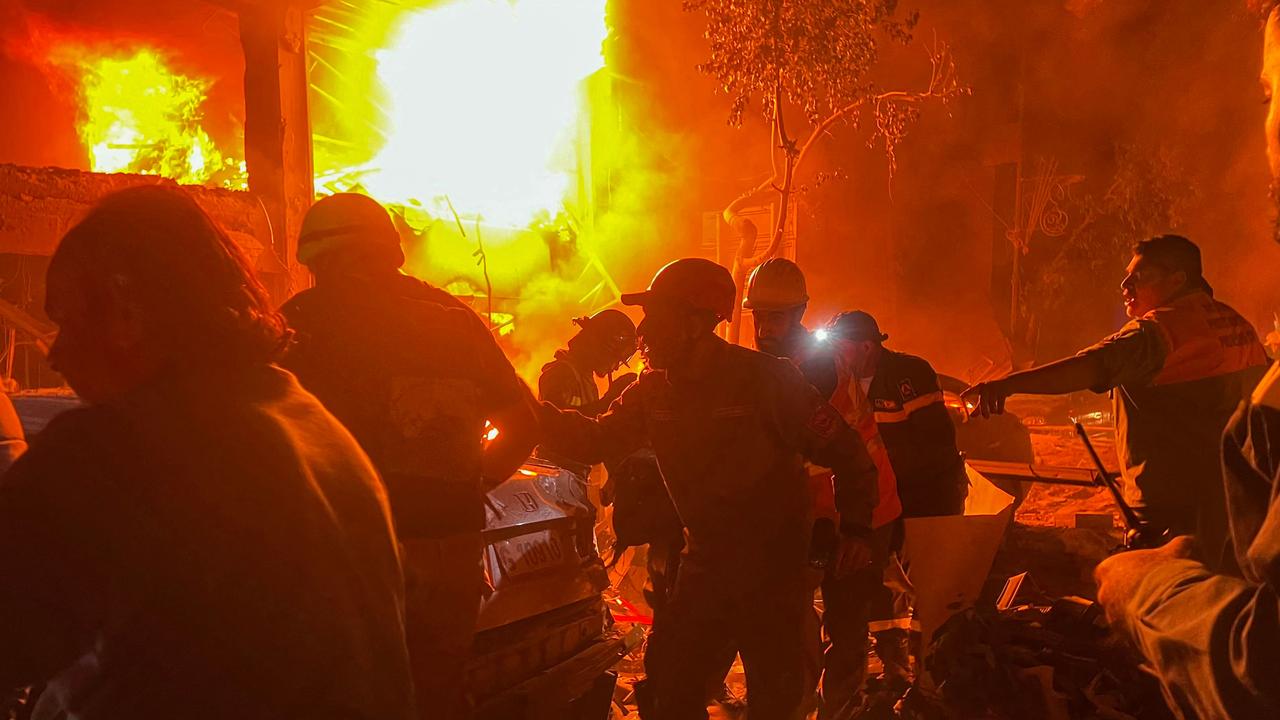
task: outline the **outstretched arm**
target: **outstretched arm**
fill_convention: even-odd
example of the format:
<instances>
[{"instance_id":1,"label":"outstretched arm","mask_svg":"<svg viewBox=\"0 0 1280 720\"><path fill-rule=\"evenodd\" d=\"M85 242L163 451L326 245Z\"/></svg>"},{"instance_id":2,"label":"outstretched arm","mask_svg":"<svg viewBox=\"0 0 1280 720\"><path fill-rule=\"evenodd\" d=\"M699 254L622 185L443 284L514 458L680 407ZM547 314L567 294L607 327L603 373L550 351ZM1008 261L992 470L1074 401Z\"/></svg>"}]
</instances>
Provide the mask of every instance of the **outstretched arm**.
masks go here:
<instances>
[{"instance_id":1,"label":"outstretched arm","mask_svg":"<svg viewBox=\"0 0 1280 720\"><path fill-rule=\"evenodd\" d=\"M629 386L605 413L594 419L574 410L561 410L548 402L541 403L539 409L543 446L552 452L590 464L622 459L644 446L647 438L644 420L643 396L646 391L642 380Z\"/></svg>"},{"instance_id":2,"label":"outstretched arm","mask_svg":"<svg viewBox=\"0 0 1280 720\"><path fill-rule=\"evenodd\" d=\"M986 417L1003 412L1005 401L1011 394L1062 394L1084 390L1103 392L1123 384L1148 381L1161 370L1168 352L1167 341L1159 327L1152 321L1132 321L1119 332L1069 358L1062 359L1037 368L1013 373L997 380L977 384L961 395L972 408L971 413Z\"/></svg>"},{"instance_id":3,"label":"outstretched arm","mask_svg":"<svg viewBox=\"0 0 1280 720\"><path fill-rule=\"evenodd\" d=\"M1005 401L1010 395L1019 394L1058 395L1089 389L1097 386L1102 382L1104 366L1097 356L1085 354L1067 358L1025 371L1016 372L999 379L975 385L964 392L961 398L973 406L973 413L986 417L1004 412Z\"/></svg>"}]
</instances>

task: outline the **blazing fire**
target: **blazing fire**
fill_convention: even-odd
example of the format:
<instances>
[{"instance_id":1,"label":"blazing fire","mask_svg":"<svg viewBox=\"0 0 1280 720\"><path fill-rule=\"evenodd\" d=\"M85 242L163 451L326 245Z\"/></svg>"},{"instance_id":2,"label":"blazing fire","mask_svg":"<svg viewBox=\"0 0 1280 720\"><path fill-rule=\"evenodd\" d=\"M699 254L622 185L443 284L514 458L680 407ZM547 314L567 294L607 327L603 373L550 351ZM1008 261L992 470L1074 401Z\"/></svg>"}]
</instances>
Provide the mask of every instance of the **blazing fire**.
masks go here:
<instances>
[{"instance_id":1,"label":"blazing fire","mask_svg":"<svg viewBox=\"0 0 1280 720\"><path fill-rule=\"evenodd\" d=\"M90 168L97 172L121 172L161 175L185 183L244 187L244 165L220 151L201 124L203 119L202 108L210 82L173 71L165 57L154 49L141 49L131 55L113 57L95 56L85 48L67 44L54 52L53 63L76 77L82 121L77 131L89 154Z\"/></svg>"},{"instance_id":2,"label":"blazing fire","mask_svg":"<svg viewBox=\"0 0 1280 720\"><path fill-rule=\"evenodd\" d=\"M360 182L375 198L394 203L421 202L434 216L449 217L445 196L463 214L483 216L487 222L519 227L528 223L538 211L558 212L578 170L575 153L580 117L586 106L581 82L604 65L602 45L606 35L604 0L472 0L413 12L400 18L391 44L375 52L378 83L387 90L387 108L378 134L385 139L376 155L360 169Z\"/></svg>"},{"instance_id":3,"label":"blazing fire","mask_svg":"<svg viewBox=\"0 0 1280 720\"><path fill-rule=\"evenodd\" d=\"M617 111L604 69L607 0L456 0L426 3L415 0L401 3L332 3L315 7L308 35L309 98L316 190L323 194L352 190L366 193L394 209L431 255L411 253L406 269L470 298L517 351L520 367L533 378L570 327L565 318L597 310L616 300L616 284L594 253L612 237L635 233L611 208L634 208L642 174L636 148L624 142L616 123L592 123L593 109L611 119ZM207 97L216 75L200 76L158 46L134 46L126 53L69 38L46 56L75 89L81 119L78 131L93 171L163 175L183 183L246 188L242 150L209 133ZM593 200L601 178L611 178L626 152L627 182L608 180L609 210ZM565 237L566 257L548 262L547 233Z\"/></svg>"},{"instance_id":4,"label":"blazing fire","mask_svg":"<svg viewBox=\"0 0 1280 720\"><path fill-rule=\"evenodd\" d=\"M343 138L344 142L368 148L365 161L328 169L318 157L322 180L361 187L384 202L416 205L439 217L449 217L445 197L465 216L483 216L487 222L520 227L541 211L558 212L575 183L577 142L587 105L581 81L604 66L605 0L463 0L412 12L398 6L384 23L391 28L385 48L361 46L384 38L348 36L353 55L372 55L376 62L376 82L388 97L383 107L372 106L364 137ZM175 71L163 53L153 48L139 48L131 55L95 55L85 47L65 45L53 53L53 64L74 76L83 119L78 130L94 171L158 174L186 183L244 187L243 164L218 147L202 126L203 106L211 81ZM331 108L321 101L313 112L351 112L355 107Z\"/></svg>"}]
</instances>

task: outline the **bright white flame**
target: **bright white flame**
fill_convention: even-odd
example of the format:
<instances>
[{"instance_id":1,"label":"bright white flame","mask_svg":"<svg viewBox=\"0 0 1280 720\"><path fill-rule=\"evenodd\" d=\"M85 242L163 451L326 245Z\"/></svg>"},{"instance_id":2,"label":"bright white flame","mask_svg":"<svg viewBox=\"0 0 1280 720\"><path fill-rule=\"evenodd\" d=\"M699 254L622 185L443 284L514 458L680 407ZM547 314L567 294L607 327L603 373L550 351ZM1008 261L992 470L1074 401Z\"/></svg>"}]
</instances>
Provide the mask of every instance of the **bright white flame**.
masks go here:
<instances>
[{"instance_id":1,"label":"bright white flame","mask_svg":"<svg viewBox=\"0 0 1280 720\"><path fill-rule=\"evenodd\" d=\"M420 200L429 203L446 194L460 212L483 215L489 222L517 225L526 224L537 211L559 209L576 169L573 154L577 118L584 104L579 86L582 80L603 66L602 45L606 35L604 0L457 0L449 4L407 15L392 46L377 53L379 77L392 98L386 144L370 165L378 171L361 179L371 194L384 201Z\"/></svg>"}]
</instances>

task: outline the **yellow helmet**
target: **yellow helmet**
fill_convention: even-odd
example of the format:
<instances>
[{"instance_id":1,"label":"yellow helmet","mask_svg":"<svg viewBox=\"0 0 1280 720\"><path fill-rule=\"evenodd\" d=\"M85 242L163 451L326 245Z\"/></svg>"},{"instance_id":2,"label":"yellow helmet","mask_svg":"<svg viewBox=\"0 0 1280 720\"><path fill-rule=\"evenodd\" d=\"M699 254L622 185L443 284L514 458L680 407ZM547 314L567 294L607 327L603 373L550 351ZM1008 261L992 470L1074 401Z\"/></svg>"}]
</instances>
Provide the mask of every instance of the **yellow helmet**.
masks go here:
<instances>
[{"instance_id":1,"label":"yellow helmet","mask_svg":"<svg viewBox=\"0 0 1280 720\"><path fill-rule=\"evenodd\" d=\"M773 258L758 266L750 275L743 303L744 308L750 310L786 310L806 304L809 300L805 278L803 273L796 263L784 258Z\"/></svg>"},{"instance_id":2,"label":"yellow helmet","mask_svg":"<svg viewBox=\"0 0 1280 720\"><path fill-rule=\"evenodd\" d=\"M387 210L371 197L355 193L340 193L320 199L310 208L304 217L297 247L297 259L305 265L311 265L320 257L336 250L349 248L362 249L381 257L398 268L404 261L399 235Z\"/></svg>"}]
</instances>

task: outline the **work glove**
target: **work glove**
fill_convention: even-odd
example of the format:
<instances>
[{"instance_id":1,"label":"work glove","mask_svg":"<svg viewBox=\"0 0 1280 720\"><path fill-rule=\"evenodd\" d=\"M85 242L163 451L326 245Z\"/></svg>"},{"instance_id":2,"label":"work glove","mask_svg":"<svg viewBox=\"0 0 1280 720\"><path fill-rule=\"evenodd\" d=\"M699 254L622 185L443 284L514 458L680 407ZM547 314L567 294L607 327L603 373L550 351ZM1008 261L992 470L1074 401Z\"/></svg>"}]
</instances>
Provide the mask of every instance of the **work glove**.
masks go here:
<instances>
[{"instance_id":1,"label":"work glove","mask_svg":"<svg viewBox=\"0 0 1280 720\"><path fill-rule=\"evenodd\" d=\"M637 381L638 377L637 373L624 373L613 378L607 391L602 399L609 401L610 403L615 400L632 384Z\"/></svg>"}]
</instances>

